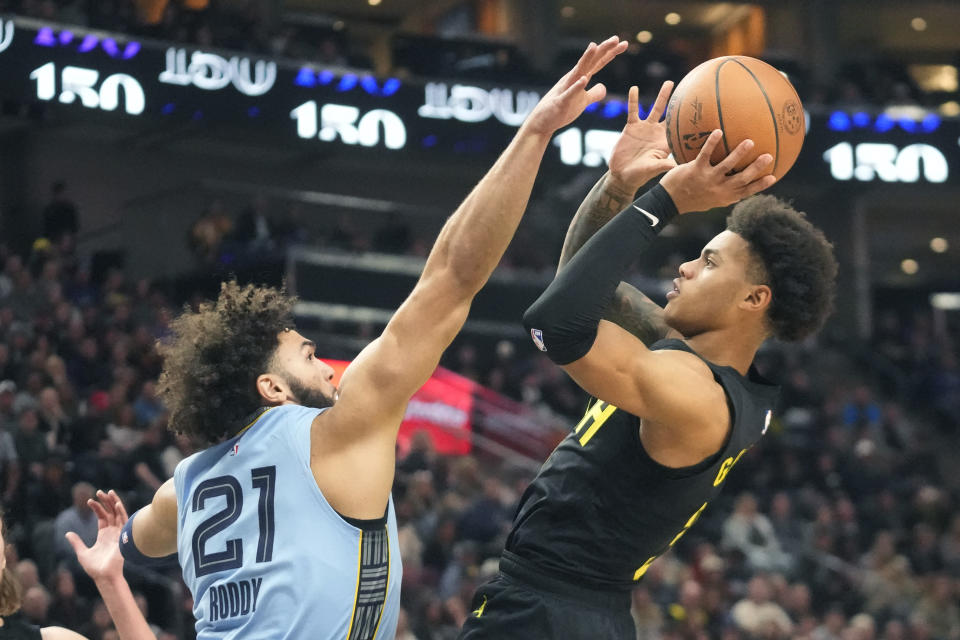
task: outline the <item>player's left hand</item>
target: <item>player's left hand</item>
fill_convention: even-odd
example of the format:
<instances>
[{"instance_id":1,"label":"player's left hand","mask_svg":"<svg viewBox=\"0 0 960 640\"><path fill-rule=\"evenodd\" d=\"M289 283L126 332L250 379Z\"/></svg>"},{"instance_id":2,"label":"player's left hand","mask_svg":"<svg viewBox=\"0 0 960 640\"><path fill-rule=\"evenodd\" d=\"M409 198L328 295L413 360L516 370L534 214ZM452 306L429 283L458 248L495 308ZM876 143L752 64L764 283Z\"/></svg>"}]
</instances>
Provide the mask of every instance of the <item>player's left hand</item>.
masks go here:
<instances>
[{"instance_id":1,"label":"player's left hand","mask_svg":"<svg viewBox=\"0 0 960 640\"><path fill-rule=\"evenodd\" d=\"M666 125L661 119L674 85L672 81L665 81L662 86L656 100L646 118L641 120L639 116L638 86L631 86L628 93L628 105L627 122L612 151L609 161L609 178L613 186L625 192L634 193L652 178L675 167L676 163L671 156L666 134Z\"/></svg>"},{"instance_id":2,"label":"player's left hand","mask_svg":"<svg viewBox=\"0 0 960 640\"><path fill-rule=\"evenodd\" d=\"M589 89L586 88L591 77L598 72L615 57L627 49L628 43L620 40L616 35L599 44L590 43L577 64L554 85L529 114L523 125L523 129L535 133L550 135L575 120L589 104L604 99L607 89L600 82Z\"/></svg>"},{"instance_id":3,"label":"player's left hand","mask_svg":"<svg viewBox=\"0 0 960 640\"><path fill-rule=\"evenodd\" d=\"M89 499L88 504L98 517L98 535L95 544L88 548L75 532L67 532L66 537L73 548L84 571L95 581L108 580L122 577L123 559L119 547L119 539L122 529L128 518L124 505L115 492L112 490L108 493L97 491L97 500Z\"/></svg>"}]
</instances>

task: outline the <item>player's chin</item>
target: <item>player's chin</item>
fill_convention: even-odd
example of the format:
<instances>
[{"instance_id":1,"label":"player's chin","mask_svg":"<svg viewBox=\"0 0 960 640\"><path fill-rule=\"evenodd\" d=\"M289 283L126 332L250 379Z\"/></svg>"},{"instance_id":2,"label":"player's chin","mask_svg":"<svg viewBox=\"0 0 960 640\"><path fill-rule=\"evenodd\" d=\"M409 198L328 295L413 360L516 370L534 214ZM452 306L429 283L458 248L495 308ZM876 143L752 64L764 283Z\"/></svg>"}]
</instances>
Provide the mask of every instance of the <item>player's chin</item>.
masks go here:
<instances>
[{"instance_id":1,"label":"player's chin","mask_svg":"<svg viewBox=\"0 0 960 640\"><path fill-rule=\"evenodd\" d=\"M667 301L663 308L663 317L666 324L672 328L676 328L673 324L678 321L680 316L680 310L675 298Z\"/></svg>"},{"instance_id":2,"label":"player's chin","mask_svg":"<svg viewBox=\"0 0 960 640\"><path fill-rule=\"evenodd\" d=\"M675 305L671 308L672 301L664 309L664 323L671 329L678 332L685 337L689 337L697 332L696 329L697 323L691 321L680 312L681 310Z\"/></svg>"}]
</instances>

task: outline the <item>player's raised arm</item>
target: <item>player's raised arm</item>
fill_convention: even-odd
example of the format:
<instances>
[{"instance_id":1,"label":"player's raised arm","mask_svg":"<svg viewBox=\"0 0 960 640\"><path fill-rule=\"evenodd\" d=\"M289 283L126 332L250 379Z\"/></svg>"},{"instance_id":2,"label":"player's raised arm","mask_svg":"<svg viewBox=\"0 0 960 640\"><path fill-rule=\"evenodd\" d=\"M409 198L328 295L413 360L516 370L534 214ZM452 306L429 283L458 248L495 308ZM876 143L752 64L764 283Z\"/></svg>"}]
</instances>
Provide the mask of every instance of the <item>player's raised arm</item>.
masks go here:
<instances>
[{"instance_id":1,"label":"player's raised arm","mask_svg":"<svg viewBox=\"0 0 960 640\"><path fill-rule=\"evenodd\" d=\"M545 347L548 356L561 365L589 393L640 417L668 423L715 415L714 404L724 400L719 386L715 395L703 393L703 382L710 372L695 355L679 352L654 352L645 348L638 338L609 322L601 321L622 277L637 256L675 215L730 204L770 186L775 179L768 175L771 156L763 155L741 173L726 175L753 145L747 140L718 165L712 167L708 158L720 139L719 132L711 134L696 160L670 170L656 187L651 189L590 239L525 314L524 324Z\"/></svg>"},{"instance_id":2,"label":"player's raised arm","mask_svg":"<svg viewBox=\"0 0 960 640\"><path fill-rule=\"evenodd\" d=\"M673 87L673 82L667 80L662 86L656 100L645 119L639 117L638 87L629 88L627 122L611 153L609 168L587 195L570 224L564 243L558 267L562 268L590 237L633 201L639 188L658 175L676 166L667 144L665 123L660 121ZM677 333L671 331L664 321L662 308L630 284L621 281L603 318L627 330L648 345L668 336L679 337Z\"/></svg>"},{"instance_id":3,"label":"player's raised arm","mask_svg":"<svg viewBox=\"0 0 960 640\"><path fill-rule=\"evenodd\" d=\"M96 500L89 499L88 504L98 518L98 535L95 544L88 548L75 532L68 533L67 538L85 572L93 579L114 622L121 640L155 640L155 636L137 605L132 592L123 575L123 561L118 544L120 533L128 519L124 505L115 492L98 491Z\"/></svg>"},{"instance_id":4,"label":"player's raised arm","mask_svg":"<svg viewBox=\"0 0 960 640\"><path fill-rule=\"evenodd\" d=\"M353 481L350 493L362 505L364 495L382 495L385 500L392 482L394 439L410 396L431 376L442 354L465 322L472 299L486 282L507 247L523 214L543 155L553 133L578 117L589 104L605 97L604 85L587 86L591 77L628 46L614 36L599 45L591 43L577 64L538 103L503 154L444 225L430 254L419 282L388 324L381 336L365 348L344 374L337 404L316 421L312 448L315 475L324 476L324 493L346 511L353 510L331 494L330 485L339 485L333 467L370 469L360 488ZM338 454L346 450L357 457L350 463Z\"/></svg>"}]
</instances>

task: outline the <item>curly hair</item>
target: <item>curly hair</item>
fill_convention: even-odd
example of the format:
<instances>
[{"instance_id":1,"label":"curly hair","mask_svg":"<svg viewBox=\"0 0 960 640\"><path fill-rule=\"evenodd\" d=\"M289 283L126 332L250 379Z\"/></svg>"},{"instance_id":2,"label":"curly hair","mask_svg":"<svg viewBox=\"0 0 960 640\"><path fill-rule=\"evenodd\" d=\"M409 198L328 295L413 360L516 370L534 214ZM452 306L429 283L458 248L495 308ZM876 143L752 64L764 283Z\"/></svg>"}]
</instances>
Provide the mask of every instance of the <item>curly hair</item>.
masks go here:
<instances>
[{"instance_id":1,"label":"curly hair","mask_svg":"<svg viewBox=\"0 0 960 640\"><path fill-rule=\"evenodd\" d=\"M214 444L229 438L242 427L241 421L262 405L255 386L257 377L267 371L279 345L278 334L294 327L292 311L295 301L282 289L249 285L241 286L235 281L223 282L216 303L201 303L197 312L186 311L172 322L172 339L157 345L163 360L163 369L159 379L158 391L170 413L170 428L200 443Z\"/></svg>"},{"instance_id":2,"label":"curly hair","mask_svg":"<svg viewBox=\"0 0 960 640\"><path fill-rule=\"evenodd\" d=\"M791 205L771 195L756 195L736 205L727 220L727 229L747 240L755 263L749 274L756 282L769 285L772 291L772 299L768 314L770 329L775 337L787 341L801 340L820 329L833 309L838 266L833 253L833 247L820 230L813 226L804 213L795 210Z\"/></svg>"}]
</instances>

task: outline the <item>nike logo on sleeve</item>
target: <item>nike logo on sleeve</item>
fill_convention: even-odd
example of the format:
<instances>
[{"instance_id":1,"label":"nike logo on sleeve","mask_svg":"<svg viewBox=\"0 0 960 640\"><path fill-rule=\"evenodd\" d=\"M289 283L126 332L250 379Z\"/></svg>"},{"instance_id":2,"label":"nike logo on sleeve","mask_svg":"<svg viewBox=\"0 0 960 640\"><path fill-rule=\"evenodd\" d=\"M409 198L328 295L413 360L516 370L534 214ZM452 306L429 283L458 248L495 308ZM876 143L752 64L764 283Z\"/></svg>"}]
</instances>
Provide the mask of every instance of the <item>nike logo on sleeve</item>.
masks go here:
<instances>
[{"instance_id":1,"label":"nike logo on sleeve","mask_svg":"<svg viewBox=\"0 0 960 640\"><path fill-rule=\"evenodd\" d=\"M655 227L660 223L660 219L656 216L641 208L635 205L632 206L641 213L650 221L651 225Z\"/></svg>"}]
</instances>

